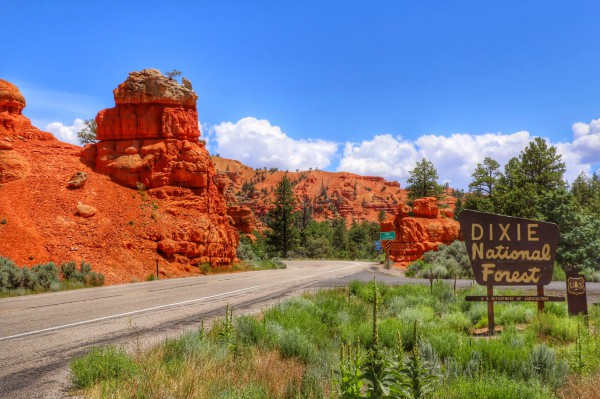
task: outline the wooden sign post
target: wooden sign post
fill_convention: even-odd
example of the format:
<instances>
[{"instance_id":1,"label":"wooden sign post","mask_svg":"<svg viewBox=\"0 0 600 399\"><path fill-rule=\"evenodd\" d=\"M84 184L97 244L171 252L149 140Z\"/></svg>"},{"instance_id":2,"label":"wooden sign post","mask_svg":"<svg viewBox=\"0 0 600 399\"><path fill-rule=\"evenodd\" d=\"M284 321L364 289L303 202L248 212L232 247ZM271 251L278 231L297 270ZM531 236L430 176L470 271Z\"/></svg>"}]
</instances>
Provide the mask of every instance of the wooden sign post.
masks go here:
<instances>
[{"instance_id":1,"label":"wooden sign post","mask_svg":"<svg viewBox=\"0 0 600 399\"><path fill-rule=\"evenodd\" d=\"M567 293L568 311L569 315L581 315L588 316L587 301L586 283L584 277L579 275L578 270L567 270L566 273Z\"/></svg>"},{"instance_id":2,"label":"wooden sign post","mask_svg":"<svg viewBox=\"0 0 600 399\"><path fill-rule=\"evenodd\" d=\"M532 301L538 302L538 311L544 310L544 301L564 301L563 297L549 297L544 295L544 286L551 282L559 236L559 230L557 224L468 210L463 210L459 216L460 225L475 278L477 283L487 287L487 297L475 296L465 298L472 301L483 300L488 301L488 334L494 334L494 302L499 300ZM537 286L537 296L520 296L498 297L493 294L494 286Z\"/></svg>"}]
</instances>

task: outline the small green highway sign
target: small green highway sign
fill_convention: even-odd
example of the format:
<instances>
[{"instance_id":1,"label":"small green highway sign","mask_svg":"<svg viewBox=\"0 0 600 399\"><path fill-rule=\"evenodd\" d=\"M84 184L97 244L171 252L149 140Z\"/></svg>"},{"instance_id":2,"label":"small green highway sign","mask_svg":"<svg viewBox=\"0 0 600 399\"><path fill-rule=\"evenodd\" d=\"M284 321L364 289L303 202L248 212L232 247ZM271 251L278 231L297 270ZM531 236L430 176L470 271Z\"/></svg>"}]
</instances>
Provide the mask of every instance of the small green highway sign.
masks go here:
<instances>
[{"instance_id":1,"label":"small green highway sign","mask_svg":"<svg viewBox=\"0 0 600 399\"><path fill-rule=\"evenodd\" d=\"M389 231L387 232L380 232L380 240L394 240L396 237L396 235L395 231Z\"/></svg>"}]
</instances>

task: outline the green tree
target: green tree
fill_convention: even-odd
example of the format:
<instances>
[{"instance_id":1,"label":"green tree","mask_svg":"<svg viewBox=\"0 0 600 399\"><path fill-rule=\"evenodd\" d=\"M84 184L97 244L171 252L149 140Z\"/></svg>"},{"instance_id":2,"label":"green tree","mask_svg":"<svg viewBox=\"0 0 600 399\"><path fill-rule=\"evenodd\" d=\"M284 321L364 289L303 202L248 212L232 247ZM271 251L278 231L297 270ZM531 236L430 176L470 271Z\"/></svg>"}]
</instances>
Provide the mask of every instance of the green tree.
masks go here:
<instances>
[{"instance_id":1,"label":"green tree","mask_svg":"<svg viewBox=\"0 0 600 399\"><path fill-rule=\"evenodd\" d=\"M600 220L595 216L581 212L578 208L577 199L570 193L563 189L559 189L549 192L541 198L539 206L540 213L538 218L558 224L560 230L559 243L557 251L557 261L567 270L575 269L591 273L600 270Z\"/></svg>"},{"instance_id":2,"label":"green tree","mask_svg":"<svg viewBox=\"0 0 600 399\"><path fill-rule=\"evenodd\" d=\"M97 125L95 119L88 119L84 121L84 127L76 133L77 136L81 145L89 144L91 143L95 143L96 141Z\"/></svg>"},{"instance_id":3,"label":"green tree","mask_svg":"<svg viewBox=\"0 0 600 399\"><path fill-rule=\"evenodd\" d=\"M327 221L322 222L318 222L311 220L307 225L303 231L304 240L305 240L300 251L305 256L311 258L317 258L322 259L331 257L333 251L332 244L333 229Z\"/></svg>"},{"instance_id":4,"label":"green tree","mask_svg":"<svg viewBox=\"0 0 600 399\"><path fill-rule=\"evenodd\" d=\"M521 152L518 158L513 158L505 165L504 172L497 181L496 194L493 198L499 212L504 214L528 218L535 218L540 213L538 207L542 198L550 192L561 189L566 187L563 177L565 169L565 165L555 147L547 145L546 141L540 138L536 138Z\"/></svg>"},{"instance_id":5,"label":"green tree","mask_svg":"<svg viewBox=\"0 0 600 399\"><path fill-rule=\"evenodd\" d=\"M293 248L297 234L297 230L294 224L295 217L294 212L296 205L296 200L293 192L291 182L285 173L277 186L275 192L275 208L270 211L268 215L268 226L273 230L269 235L269 243L274 246L276 250L280 253L283 258L287 257L289 251Z\"/></svg>"},{"instance_id":6,"label":"green tree","mask_svg":"<svg viewBox=\"0 0 600 399\"><path fill-rule=\"evenodd\" d=\"M482 163L478 163L476 168L472 175L473 180L469 184L469 188L471 192L482 195L486 195L493 198L494 189L499 176L501 175L499 163L490 157L486 157Z\"/></svg>"},{"instance_id":7,"label":"green tree","mask_svg":"<svg viewBox=\"0 0 600 399\"><path fill-rule=\"evenodd\" d=\"M572 184L570 190L571 193L580 207L583 211L592 214L600 214L600 177L597 173L593 173L591 177L586 174L587 173L581 172Z\"/></svg>"},{"instance_id":8,"label":"green tree","mask_svg":"<svg viewBox=\"0 0 600 399\"><path fill-rule=\"evenodd\" d=\"M346 220L341 217L336 217L332 222L333 233L332 240L332 245L336 252L336 257L341 258L348 258L348 233L346 225Z\"/></svg>"},{"instance_id":9,"label":"green tree","mask_svg":"<svg viewBox=\"0 0 600 399\"><path fill-rule=\"evenodd\" d=\"M409 192L409 199L415 199L425 197L435 197L439 199L443 197L443 187L438 184L438 175L435 166L424 158L416 164L415 168L409 171L409 176L407 180L408 184L406 188Z\"/></svg>"},{"instance_id":10,"label":"green tree","mask_svg":"<svg viewBox=\"0 0 600 399\"><path fill-rule=\"evenodd\" d=\"M535 138L521 153L519 157L521 163L522 173L525 179L534 185L537 194L541 194L548 191L566 187L563 177L566 167L562 159L561 155L557 153L557 149L553 146L549 146L545 140L541 138Z\"/></svg>"}]
</instances>

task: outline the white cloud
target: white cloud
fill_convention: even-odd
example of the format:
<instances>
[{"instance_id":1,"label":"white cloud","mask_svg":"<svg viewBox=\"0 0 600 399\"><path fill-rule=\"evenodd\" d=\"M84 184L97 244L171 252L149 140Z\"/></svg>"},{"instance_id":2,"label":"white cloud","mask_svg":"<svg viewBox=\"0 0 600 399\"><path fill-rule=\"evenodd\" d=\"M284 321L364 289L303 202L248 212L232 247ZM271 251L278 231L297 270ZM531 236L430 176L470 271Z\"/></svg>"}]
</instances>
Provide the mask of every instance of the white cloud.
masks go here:
<instances>
[{"instance_id":1,"label":"white cloud","mask_svg":"<svg viewBox=\"0 0 600 399\"><path fill-rule=\"evenodd\" d=\"M512 157L518 155L521 150L532 138L528 132L521 131L508 135L497 133L490 133L481 135L455 134L448 136L424 135L413 141L405 140L388 134L375 136L373 140L369 140L358 143L346 143L338 169L361 174L373 174L400 181L404 184L411 170L421 158L426 158L435 165L441 182L449 182L451 186L459 188L466 188L470 180L470 175L478 163L483 161L486 156L490 156L502 164Z\"/></svg>"},{"instance_id":2,"label":"white cloud","mask_svg":"<svg viewBox=\"0 0 600 399\"><path fill-rule=\"evenodd\" d=\"M45 130L52 133L56 138L62 141L78 145L80 144L76 133L85 127L84 120L78 118L73 121L72 125L65 125L60 122L52 122L45 126Z\"/></svg>"},{"instance_id":3,"label":"white cloud","mask_svg":"<svg viewBox=\"0 0 600 399\"><path fill-rule=\"evenodd\" d=\"M371 175L382 176L395 179L403 179L407 177L409 170L413 168L415 163L423 157L423 154L419 152L412 142L408 141L404 141L389 134L377 135L371 140L364 141L358 145L356 144L347 142L344 146L343 155L338 167L337 171L346 171L364 175Z\"/></svg>"},{"instance_id":4,"label":"white cloud","mask_svg":"<svg viewBox=\"0 0 600 399\"><path fill-rule=\"evenodd\" d=\"M284 170L307 169L312 166L324 169L331 165L336 158L341 157L336 170L384 177L389 180L398 180L404 185L411 169L424 157L433 162L438 171L440 182L447 182L453 187L466 189L476 165L488 156L498 161L503 166L509 159L518 155L534 137L528 131L519 131L511 134L489 133L479 135L465 134L453 134L449 136L433 135L424 135L414 140L406 140L390 134L382 134L358 143L346 142L342 147L336 142L313 139L294 139L288 136L277 126L273 126L268 120L245 117L236 122L223 122L214 126L198 122L203 133L201 138L205 140L211 153L238 160L252 167L276 167ZM550 143L556 147L567 167L565 179L571 183L581 171L590 172L600 164L600 119L594 119L590 123L578 122L572 125L573 141ZM77 118L70 126L55 121L45 127L61 141L78 144L76 133L84 127L84 120Z\"/></svg>"},{"instance_id":5,"label":"white cloud","mask_svg":"<svg viewBox=\"0 0 600 399\"><path fill-rule=\"evenodd\" d=\"M600 163L600 119L596 119L587 124L582 122L578 122L572 125L573 136L572 151L576 152L581 158L581 162L592 163Z\"/></svg>"},{"instance_id":6,"label":"white cloud","mask_svg":"<svg viewBox=\"0 0 600 399\"><path fill-rule=\"evenodd\" d=\"M229 122L224 122L212 127L209 136L214 152L226 157L235 159L255 168L266 166L292 170L299 169L307 169L311 167L325 168L330 165L337 152L339 144L331 141L307 139L296 140L288 136L277 126L273 126L268 120L245 117L235 123Z\"/></svg>"}]
</instances>

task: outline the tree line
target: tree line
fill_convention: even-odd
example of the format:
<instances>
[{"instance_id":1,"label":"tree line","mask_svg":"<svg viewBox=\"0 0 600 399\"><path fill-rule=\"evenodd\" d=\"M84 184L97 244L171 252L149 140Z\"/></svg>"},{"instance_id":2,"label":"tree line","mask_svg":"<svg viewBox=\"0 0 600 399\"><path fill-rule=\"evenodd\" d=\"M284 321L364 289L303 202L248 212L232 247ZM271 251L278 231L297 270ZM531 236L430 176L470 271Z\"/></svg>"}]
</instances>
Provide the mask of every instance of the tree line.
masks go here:
<instances>
[{"instance_id":1,"label":"tree line","mask_svg":"<svg viewBox=\"0 0 600 399\"><path fill-rule=\"evenodd\" d=\"M297 201L292 188L292 182L285 174L275 188L274 208L262 219L271 230L263 237L257 234L255 240L249 240L243 237L238 253L247 256L258 256L263 258L274 257L286 258L291 257L322 259L355 259L374 260L378 255L374 243L379 237L380 227L378 222L363 221L359 222L354 220L349 226L344 218L337 214L330 220L318 221L313 218L313 207L310 201Z\"/></svg>"},{"instance_id":2,"label":"tree line","mask_svg":"<svg viewBox=\"0 0 600 399\"><path fill-rule=\"evenodd\" d=\"M457 197L455 217L464 209L475 210L556 223L560 229L560 238L557 253L557 262L566 270L579 269L589 280L600 281L600 177L597 172L590 175L583 172L570 184L564 178L566 165L556 147L549 145L543 138L535 138L517 156L510 159L502 168L499 162L488 156L473 171L467 192L454 190L453 194ZM443 197L444 189L438 182L437 171L432 163L423 158L410 173L407 189L410 190L409 198L414 199L423 196Z\"/></svg>"},{"instance_id":3,"label":"tree line","mask_svg":"<svg viewBox=\"0 0 600 399\"><path fill-rule=\"evenodd\" d=\"M579 269L589 280L600 281L600 177L597 172L589 175L582 172L570 185L565 179L566 165L556 147L549 145L543 138L534 138L517 156L510 159L502 168L499 162L488 156L478 164L471 175L468 191L453 190L453 194L457 197L455 217L464 209L468 209L557 223L561 232L556 261L566 270ZM313 258L372 259L378 256L373 243L378 239L379 222L354 222L348 227L345 219L338 215L332 220L318 222L313 219L311 204L307 201L298 205L292 189L292 182L284 174L276 189L274 207L264 220L271 230L261 244L263 252L285 258L289 256ZM432 196L442 200L449 188L439 184L437 170L433 163L424 158L409 172L406 188L409 192L409 200Z\"/></svg>"}]
</instances>

